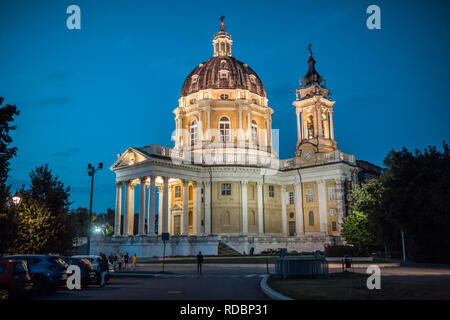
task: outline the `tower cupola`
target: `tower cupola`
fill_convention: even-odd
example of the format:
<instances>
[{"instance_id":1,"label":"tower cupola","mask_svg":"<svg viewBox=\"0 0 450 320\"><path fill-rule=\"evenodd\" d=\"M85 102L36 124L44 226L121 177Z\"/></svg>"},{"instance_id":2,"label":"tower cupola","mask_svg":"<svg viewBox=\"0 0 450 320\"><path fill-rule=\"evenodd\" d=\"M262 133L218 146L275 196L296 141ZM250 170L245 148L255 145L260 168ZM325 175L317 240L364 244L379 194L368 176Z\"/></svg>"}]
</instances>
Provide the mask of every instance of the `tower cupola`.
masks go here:
<instances>
[{"instance_id":1,"label":"tower cupola","mask_svg":"<svg viewBox=\"0 0 450 320\"><path fill-rule=\"evenodd\" d=\"M232 43L231 36L225 30L224 18L223 14L220 18L221 21L220 26L220 30L214 37L213 44L214 52L213 56L215 57L220 56L227 56L231 57L232 55L231 46L232 48Z\"/></svg>"}]
</instances>

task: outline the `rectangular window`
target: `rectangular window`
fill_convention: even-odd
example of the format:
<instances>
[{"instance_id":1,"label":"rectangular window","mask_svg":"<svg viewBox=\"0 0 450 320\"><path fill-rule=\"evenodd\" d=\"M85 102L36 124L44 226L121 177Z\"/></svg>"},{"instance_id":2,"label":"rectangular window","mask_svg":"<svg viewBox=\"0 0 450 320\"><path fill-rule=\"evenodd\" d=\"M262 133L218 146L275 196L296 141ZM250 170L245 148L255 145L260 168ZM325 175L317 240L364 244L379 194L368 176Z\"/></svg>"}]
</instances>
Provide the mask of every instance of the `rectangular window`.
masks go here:
<instances>
[{"instance_id":1,"label":"rectangular window","mask_svg":"<svg viewBox=\"0 0 450 320\"><path fill-rule=\"evenodd\" d=\"M181 196L181 186L175 186L175 198L180 198Z\"/></svg>"},{"instance_id":2,"label":"rectangular window","mask_svg":"<svg viewBox=\"0 0 450 320\"><path fill-rule=\"evenodd\" d=\"M337 225L335 221L333 221L332 224L332 231L337 231Z\"/></svg>"},{"instance_id":3,"label":"rectangular window","mask_svg":"<svg viewBox=\"0 0 450 320\"><path fill-rule=\"evenodd\" d=\"M289 192L289 204L294 204L294 192Z\"/></svg>"},{"instance_id":4,"label":"rectangular window","mask_svg":"<svg viewBox=\"0 0 450 320\"><path fill-rule=\"evenodd\" d=\"M307 189L307 202L314 202L314 198L313 191L312 189Z\"/></svg>"},{"instance_id":5,"label":"rectangular window","mask_svg":"<svg viewBox=\"0 0 450 320\"><path fill-rule=\"evenodd\" d=\"M229 183L222 183L221 186L221 195L226 196L230 196L231 194L231 184Z\"/></svg>"},{"instance_id":6,"label":"rectangular window","mask_svg":"<svg viewBox=\"0 0 450 320\"><path fill-rule=\"evenodd\" d=\"M269 187L269 197L274 198L275 194L274 187L275 186L271 185Z\"/></svg>"},{"instance_id":7,"label":"rectangular window","mask_svg":"<svg viewBox=\"0 0 450 320\"><path fill-rule=\"evenodd\" d=\"M328 187L328 190L329 200L336 200L335 193L335 188L333 187Z\"/></svg>"}]
</instances>

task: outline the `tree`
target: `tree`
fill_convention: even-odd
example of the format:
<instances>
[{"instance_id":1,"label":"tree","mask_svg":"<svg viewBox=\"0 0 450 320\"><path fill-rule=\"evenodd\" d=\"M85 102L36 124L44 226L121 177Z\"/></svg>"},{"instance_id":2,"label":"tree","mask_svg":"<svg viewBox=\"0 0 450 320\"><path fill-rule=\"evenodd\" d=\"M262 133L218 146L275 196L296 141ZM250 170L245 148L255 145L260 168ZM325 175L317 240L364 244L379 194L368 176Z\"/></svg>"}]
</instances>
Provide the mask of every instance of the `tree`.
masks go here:
<instances>
[{"instance_id":1,"label":"tree","mask_svg":"<svg viewBox=\"0 0 450 320\"><path fill-rule=\"evenodd\" d=\"M17 211L18 223L18 228L16 236L14 238L14 253L24 253L31 254L55 252L55 248L52 244L52 240L58 237L58 230L64 227L58 219L50 213L50 211L40 202L32 198L27 198L22 203Z\"/></svg>"},{"instance_id":2,"label":"tree","mask_svg":"<svg viewBox=\"0 0 450 320\"><path fill-rule=\"evenodd\" d=\"M65 188L57 175L55 177L47 164L36 168L30 172L31 184L29 189L22 188L20 192L23 198L24 208L23 217L32 217L29 219L20 219L18 227L21 238L16 244L15 250L18 252L25 252L30 249L28 243L36 244L34 233L39 234L39 240L45 244L35 249L44 252L49 252L65 254L71 251L73 247L73 241L76 236L76 228L68 213L70 204L69 199L69 195L70 188Z\"/></svg>"},{"instance_id":3,"label":"tree","mask_svg":"<svg viewBox=\"0 0 450 320\"><path fill-rule=\"evenodd\" d=\"M343 219L343 227L342 234L348 243L353 244L359 246L363 246L368 245L373 243L374 238L373 234L369 231L368 227L368 223L367 214L359 211L352 211L350 215L349 215Z\"/></svg>"},{"instance_id":4,"label":"tree","mask_svg":"<svg viewBox=\"0 0 450 320\"><path fill-rule=\"evenodd\" d=\"M17 147L10 147L12 140L9 132L17 128L10 123L14 120L14 117L19 115L20 113L16 106L7 104L2 107L4 98L0 97L0 123L0 252L6 252L12 245L11 240L14 236L15 232L16 224L14 213L10 209L8 205L11 197L10 192L10 186L6 184L8 177L10 161L16 154L17 150Z\"/></svg>"},{"instance_id":5,"label":"tree","mask_svg":"<svg viewBox=\"0 0 450 320\"><path fill-rule=\"evenodd\" d=\"M404 231L406 236L407 256L414 261L441 262L450 262L450 239L448 235L450 228L450 152L447 143L443 141L443 150L439 152L435 146L429 146L422 152L416 149L413 154L405 148L397 152L393 150L385 157L384 164L387 168L380 179L385 190L379 213L379 218L386 223L383 227L386 238L392 242L400 245L400 230Z\"/></svg>"}]
</instances>

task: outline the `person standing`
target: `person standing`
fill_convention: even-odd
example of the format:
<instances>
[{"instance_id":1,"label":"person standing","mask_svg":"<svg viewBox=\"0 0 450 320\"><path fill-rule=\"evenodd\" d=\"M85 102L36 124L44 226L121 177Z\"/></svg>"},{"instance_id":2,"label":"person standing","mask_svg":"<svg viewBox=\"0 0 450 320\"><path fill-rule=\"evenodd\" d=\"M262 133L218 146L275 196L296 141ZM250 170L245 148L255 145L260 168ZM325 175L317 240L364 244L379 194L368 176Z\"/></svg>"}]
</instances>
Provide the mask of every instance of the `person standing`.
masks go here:
<instances>
[{"instance_id":1,"label":"person standing","mask_svg":"<svg viewBox=\"0 0 450 320\"><path fill-rule=\"evenodd\" d=\"M136 268L137 256L135 252L134 255L132 257L133 269L136 270Z\"/></svg>"},{"instance_id":2,"label":"person standing","mask_svg":"<svg viewBox=\"0 0 450 320\"><path fill-rule=\"evenodd\" d=\"M120 253L118 263L119 270L121 270L124 263L124 257L122 253Z\"/></svg>"},{"instance_id":3,"label":"person standing","mask_svg":"<svg viewBox=\"0 0 450 320\"><path fill-rule=\"evenodd\" d=\"M124 265L126 271L128 267L129 257L128 252L127 252L124 257Z\"/></svg>"},{"instance_id":4,"label":"person standing","mask_svg":"<svg viewBox=\"0 0 450 320\"><path fill-rule=\"evenodd\" d=\"M203 255L202 254L200 250L199 253L197 256L197 274L201 274L202 272Z\"/></svg>"},{"instance_id":5,"label":"person standing","mask_svg":"<svg viewBox=\"0 0 450 320\"><path fill-rule=\"evenodd\" d=\"M104 287L105 285L105 278L108 272L108 260L105 254L102 254L101 259L98 266L101 279L100 287Z\"/></svg>"}]
</instances>

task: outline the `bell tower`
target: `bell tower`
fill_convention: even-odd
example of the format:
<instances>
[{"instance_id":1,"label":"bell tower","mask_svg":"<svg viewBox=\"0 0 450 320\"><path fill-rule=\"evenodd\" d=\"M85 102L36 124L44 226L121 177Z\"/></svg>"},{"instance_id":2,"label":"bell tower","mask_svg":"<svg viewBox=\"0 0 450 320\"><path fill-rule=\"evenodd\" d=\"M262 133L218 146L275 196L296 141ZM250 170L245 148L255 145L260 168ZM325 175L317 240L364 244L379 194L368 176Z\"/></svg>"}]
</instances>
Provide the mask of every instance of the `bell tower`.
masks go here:
<instances>
[{"instance_id":1,"label":"bell tower","mask_svg":"<svg viewBox=\"0 0 450 320\"><path fill-rule=\"evenodd\" d=\"M301 157L303 151L308 150L309 155L311 151L318 152L327 152L337 150L337 143L334 139L333 116L333 106L335 102L331 100L331 93L326 86L326 82L319 74L315 68L316 61L314 60L310 44L308 47L309 54L308 65L308 71L304 77L299 81L299 89L296 90L296 99L293 103L296 109L297 123L297 133L298 137L296 149L296 156Z\"/></svg>"}]
</instances>

